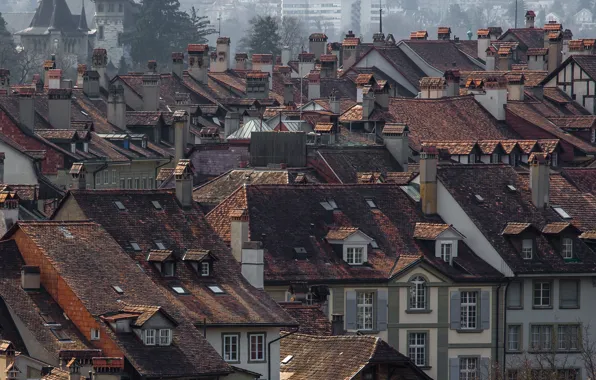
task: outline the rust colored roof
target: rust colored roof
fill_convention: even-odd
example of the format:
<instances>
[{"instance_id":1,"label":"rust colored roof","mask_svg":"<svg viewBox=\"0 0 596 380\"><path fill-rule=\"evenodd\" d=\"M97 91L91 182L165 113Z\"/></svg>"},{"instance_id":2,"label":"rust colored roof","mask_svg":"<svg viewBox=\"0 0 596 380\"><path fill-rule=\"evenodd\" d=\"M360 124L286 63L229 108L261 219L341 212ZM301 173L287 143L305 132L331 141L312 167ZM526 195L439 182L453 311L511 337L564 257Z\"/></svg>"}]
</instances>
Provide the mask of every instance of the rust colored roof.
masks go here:
<instances>
[{"instance_id":1,"label":"rust colored roof","mask_svg":"<svg viewBox=\"0 0 596 380\"><path fill-rule=\"evenodd\" d=\"M256 71L252 71L247 73L246 74L246 78L249 79L264 79L268 78L270 74L267 72Z\"/></svg>"},{"instance_id":2,"label":"rust colored roof","mask_svg":"<svg viewBox=\"0 0 596 380\"><path fill-rule=\"evenodd\" d=\"M370 84L374 82L374 78L373 74L359 74L356 79L356 84L361 86Z\"/></svg>"},{"instance_id":3,"label":"rust colored roof","mask_svg":"<svg viewBox=\"0 0 596 380\"><path fill-rule=\"evenodd\" d=\"M542 233L547 234L559 234L567 228L572 226L571 225L571 224L567 222L553 222L553 223L546 224L542 230Z\"/></svg>"},{"instance_id":4,"label":"rust colored roof","mask_svg":"<svg viewBox=\"0 0 596 380\"><path fill-rule=\"evenodd\" d=\"M596 125L596 116L589 115L583 116L570 116L552 117L547 118L557 126L564 129L580 129L582 130L594 128Z\"/></svg>"},{"instance_id":5,"label":"rust colored roof","mask_svg":"<svg viewBox=\"0 0 596 380\"><path fill-rule=\"evenodd\" d=\"M148 255L147 257L147 261L152 262L163 262L168 260L171 259L173 252L172 250L151 250Z\"/></svg>"},{"instance_id":6,"label":"rust colored roof","mask_svg":"<svg viewBox=\"0 0 596 380\"><path fill-rule=\"evenodd\" d=\"M596 240L596 230L592 230L590 231L586 231L582 233L579 237L581 239L592 240Z\"/></svg>"},{"instance_id":7,"label":"rust colored roof","mask_svg":"<svg viewBox=\"0 0 596 380\"><path fill-rule=\"evenodd\" d=\"M336 55L334 54L323 54L322 56L321 54L320 61L323 62L337 62L338 59Z\"/></svg>"},{"instance_id":8,"label":"rust colored roof","mask_svg":"<svg viewBox=\"0 0 596 380\"><path fill-rule=\"evenodd\" d=\"M177 176L181 176L188 172L193 170L191 161L187 159L181 159L177 164L174 170L174 175Z\"/></svg>"},{"instance_id":9,"label":"rust colored roof","mask_svg":"<svg viewBox=\"0 0 596 380\"><path fill-rule=\"evenodd\" d=\"M382 134L393 134L400 135L402 134L408 129L407 125L403 124L391 123L387 123L383 128Z\"/></svg>"},{"instance_id":10,"label":"rust colored roof","mask_svg":"<svg viewBox=\"0 0 596 380\"><path fill-rule=\"evenodd\" d=\"M279 304L286 310L286 312L290 315L300 324L300 333L303 334L321 336L328 336L332 335L332 326L327 316L318 305L304 305L299 302L283 302Z\"/></svg>"},{"instance_id":11,"label":"rust colored roof","mask_svg":"<svg viewBox=\"0 0 596 380\"><path fill-rule=\"evenodd\" d=\"M427 31L416 31L410 33L410 39L425 39L429 36L428 35Z\"/></svg>"},{"instance_id":12,"label":"rust colored roof","mask_svg":"<svg viewBox=\"0 0 596 380\"><path fill-rule=\"evenodd\" d=\"M543 26L543 29L547 31L561 31L562 29L562 25L558 23L553 23L549 22Z\"/></svg>"},{"instance_id":13,"label":"rust colored roof","mask_svg":"<svg viewBox=\"0 0 596 380\"><path fill-rule=\"evenodd\" d=\"M438 27L438 34L450 34L451 32L451 31L450 27Z\"/></svg>"},{"instance_id":14,"label":"rust colored roof","mask_svg":"<svg viewBox=\"0 0 596 380\"><path fill-rule=\"evenodd\" d=\"M426 141L422 143L422 147L435 147L440 151L442 150L447 151L451 155L467 155L472 153L477 146L476 141Z\"/></svg>"},{"instance_id":15,"label":"rust colored roof","mask_svg":"<svg viewBox=\"0 0 596 380\"><path fill-rule=\"evenodd\" d=\"M205 258L210 257L215 258L213 257L216 257L211 254L210 250L195 249L191 249L186 251L183 257L183 261L187 261L200 262L204 260Z\"/></svg>"},{"instance_id":16,"label":"rust colored roof","mask_svg":"<svg viewBox=\"0 0 596 380\"><path fill-rule=\"evenodd\" d=\"M315 132L331 132L333 128L333 123L324 123L321 122L317 123L314 129Z\"/></svg>"},{"instance_id":17,"label":"rust colored roof","mask_svg":"<svg viewBox=\"0 0 596 380\"><path fill-rule=\"evenodd\" d=\"M417 239L428 240L434 240L442 233L450 228L449 224L426 223L416 223L414 230L414 234L413 237Z\"/></svg>"},{"instance_id":18,"label":"rust colored roof","mask_svg":"<svg viewBox=\"0 0 596 380\"><path fill-rule=\"evenodd\" d=\"M508 222L504 230L502 232L503 235L518 235L523 232L527 229L531 227L531 223L526 223Z\"/></svg>"},{"instance_id":19,"label":"rust colored roof","mask_svg":"<svg viewBox=\"0 0 596 380\"><path fill-rule=\"evenodd\" d=\"M360 43L360 38L354 37L347 37L349 38L345 38L342 43L343 46L358 46Z\"/></svg>"},{"instance_id":20,"label":"rust colored roof","mask_svg":"<svg viewBox=\"0 0 596 380\"><path fill-rule=\"evenodd\" d=\"M328 240L344 240L355 233L358 232L358 228L348 227L337 227L339 228L334 228L330 229L326 236L327 241Z\"/></svg>"},{"instance_id":21,"label":"rust colored roof","mask_svg":"<svg viewBox=\"0 0 596 380\"><path fill-rule=\"evenodd\" d=\"M198 52L204 52L209 50L209 46L206 44L189 44L187 50L189 53Z\"/></svg>"},{"instance_id":22,"label":"rust colored roof","mask_svg":"<svg viewBox=\"0 0 596 380\"><path fill-rule=\"evenodd\" d=\"M584 49L584 41L582 40L572 40L568 42L569 51L583 51Z\"/></svg>"},{"instance_id":23,"label":"rust colored roof","mask_svg":"<svg viewBox=\"0 0 596 380\"><path fill-rule=\"evenodd\" d=\"M326 41L328 38L326 34L324 33L312 33L309 37L310 40L315 40L319 39L324 40Z\"/></svg>"},{"instance_id":24,"label":"rust colored roof","mask_svg":"<svg viewBox=\"0 0 596 380\"><path fill-rule=\"evenodd\" d=\"M420 81L420 88L422 89L433 88L437 88L441 89L446 87L447 85L445 78L441 77L423 77Z\"/></svg>"},{"instance_id":25,"label":"rust colored roof","mask_svg":"<svg viewBox=\"0 0 596 380\"><path fill-rule=\"evenodd\" d=\"M477 34L478 37L481 38L488 38L489 36L489 29L478 29Z\"/></svg>"}]
</instances>

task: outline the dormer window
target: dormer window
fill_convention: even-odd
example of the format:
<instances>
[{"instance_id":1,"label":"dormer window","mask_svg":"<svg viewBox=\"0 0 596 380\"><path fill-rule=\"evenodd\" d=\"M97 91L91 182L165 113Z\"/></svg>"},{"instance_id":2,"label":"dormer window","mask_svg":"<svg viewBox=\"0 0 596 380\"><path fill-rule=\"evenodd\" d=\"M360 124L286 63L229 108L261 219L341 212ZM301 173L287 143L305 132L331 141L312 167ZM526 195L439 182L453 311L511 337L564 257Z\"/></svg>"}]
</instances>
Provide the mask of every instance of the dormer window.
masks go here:
<instances>
[{"instance_id":1,"label":"dormer window","mask_svg":"<svg viewBox=\"0 0 596 380\"><path fill-rule=\"evenodd\" d=\"M440 243L440 255L441 259L447 263L451 263L453 248L453 242L449 241L443 241L441 242Z\"/></svg>"},{"instance_id":2,"label":"dormer window","mask_svg":"<svg viewBox=\"0 0 596 380\"><path fill-rule=\"evenodd\" d=\"M207 277L211 276L213 269L213 264L217 259L209 250L199 249L188 249L182 259L185 262L189 262L197 274L202 277Z\"/></svg>"},{"instance_id":3,"label":"dormer window","mask_svg":"<svg viewBox=\"0 0 596 380\"><path fill-rule=\"evenodd\" d=\"M357 228L351 227L337 227L330 229L326 236L327 242L333 245L342 247L343 260L349 265L362 265L368 261L368 247L374 240Z\"/></svg>"},{"instance_id":4,"label":"dormer window","mask_svg":"<svg viewBox=\"0 0 596 380\"><path fill-rule=\"evenodd\" d=\"M70 149L71 151L71 153L76 153L76 143L71 143Z\"/></svg>"},{"instance_id":5,"label":"dormer window","mask_svg":"<svg viewBox=\"0 0 596 380\"><path fill-rule=\"evenodd\" d=\"M533 240L531 239L523 239L522 242L522 258L525 260L531 260L533 256Z\"/></svg>"},{"instance_id":6,"label":"dormer window","mask_svg":"<svg viewBox=\"0 0 596 380\"><path fill-rule=\"evenodd\" d=\"M166 261L162 263L162 273L164 277L171 277L175 276L175 262L173 261Z\"/></svg>"},{"instance_id":7,"label":"dormer window","mask_svg":"<svg viewBox=\"0 0 596 380\"><path fill-rule=\"evenodd\" d=\"M210 274L210 263L208 262L202 262L201 265L201 273L200 271L201 276L209 276Z\"/></svg>"},{"instance_id":8,"label":"dormer window","mask_svg":"<svg viewBox=\"0 0 596 380\"><path fill-rule=\"evenodd\" d=\"M162 346L168 346L171 344L172 338L172 331L169 329L160 329L159 332L159 345Z\"/></svg>"},{"instance_id":9,"label":"dormer window","mask_svg":"<svg viewBox=\"0 0 596 380\"><path fill-rule=\"evenodd\" d=\"M572 259L574 258L573 253L573 240L570 238L563 238L562 241L562 255L564 259Z\"/></svg>"},{"instance_id":10,"label":"dormer window","mask_svg":"<svg viewBox=\"0 0 596 380\"><path fill-rule=\"evenodd\" d=\"M89 144L88 142L84 142L83 144L83 148L84 152L88 152L89 148Z\"/></svg>"},{"instance_id":11,"label":"dormer window","mask_svg":"<svg viewBox=\"0 0 596 380\"><path fill-rule=\"evenodd\" d=\"M153 346L156 345L156 330L154 329L144 329L142 332L142 337L145 345L149 346Z\"/></svg>"},{"instance_id":12,"label":"dormer window","mask_svg":"<svg viewBox=\"0 0 596 380\"><path fill-rule=\"evenodd\" d=\"M360 247L348 247L347 250L346 262L351 265L362 265L364 261L363 262L364 256L364 248Z\"/></svg>"},{"instance_id":13,"label":"dormer window","mask_svg":"<svg viewBox=\"0 0 596 380\"><path fill-rule=\"evenodd\" d=\"M435 241L435 256L446 263L451 264L454 258L458 256L458 242L464 239L465 237L451 225L435 223L416 223L414 233L414 239Z\"/></svg>"}]
</instances>

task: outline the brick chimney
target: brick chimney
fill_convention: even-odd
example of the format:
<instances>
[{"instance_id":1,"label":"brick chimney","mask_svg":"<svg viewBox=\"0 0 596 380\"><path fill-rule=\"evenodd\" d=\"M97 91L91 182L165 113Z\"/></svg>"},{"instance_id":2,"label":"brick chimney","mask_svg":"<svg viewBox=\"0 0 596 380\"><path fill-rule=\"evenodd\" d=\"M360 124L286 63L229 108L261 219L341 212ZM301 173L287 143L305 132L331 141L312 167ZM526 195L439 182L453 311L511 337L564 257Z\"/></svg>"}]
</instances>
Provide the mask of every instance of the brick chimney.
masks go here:
<instances>
[{"instance_id":1,"label":"brick chimney","mask_svg":"<svg viewBox=\"0 0 596 380\"><path fill-rule=\"evenodd\" d=\"M183 77L184 65L184 53L180 52L173 52L171 56L172 60L172 74L176 75L179 79Z\"/></svg>"},{"instance_id":2,"label":"brick chimney","mask_svg":"<svg viewBox=\"0 0 596 380\"><path fill-rule=\"evenodd\" d=\"M355 37L354 33L350 30L346 35L342 43L342 51L343 67L344 71L348 70L356 61L357 55L357 50L360 44L360 38Z\"/></svg>"},{"instance_id":3,"label":"brick chimney","mask_svg":"<svg viewBox=\"0 0 596 380\"><path fill-rule=\"evenodd\" d=\"M83 88L84 84L84 79L85 73L87 70L87 65L85 64L79 64L77 67L77 74L76 87L81 88Z\"/></svg>"},{"instance_id":4,"label":"brick chimney","mask_svg":"<svg viewBox=\"0 0 596 380\"><path fill-rule=\"evenodd\" d=\"M252 71L246 73L246 92L247 98L261 99L265 99L269 97L269 73L260 71Z\"/></svg>"},{"instance_id":5,"label":"brick chimney","mask_svg":"<svg viewBox=\"0 0 596 380\"><path fill-rule=\"evenodd\" d=\"M236 53L235 58L235 69L238 70L247 70L248 54L246 53Z\"/></svg>"},{"instance_id":6,"label":"brick chimney","mask_svg":"<svg viewBox=\"0 0 596 380\"><path fill-rule=\"evenodd\" d=\"M262 71L260 72L268 73L270 78L272 77L273 73L273 56L270 54L252 54L252 70L255 71ZM268 89L271 90L272 88L272 83L271 79L268 83Z\"/></svg>"},{"instance_id":7,"label":"brick chimney","mask_svg":"<svg viewBox=\"0 0 596 380\"><path fill-rule=\"evenodd\" d=\"M35 128L35 110L34 106L35 102L34 95L35 97L35 90L32 88L24 88L19 90L19 122L24 126L32 132Z\"/></svg>"},{"instance_id":8,"label":"brick chimney","mask_svg":"<svg viewBox=\"0 0 596 380\"><path fill-rule=\"evenodd\" d=\"M186 131L186 126L188 119L188 113L183 110L178 110L174 112L173 117L175 132L175 161L180 163L180 160L184 159L186 155L186 150L188 143L188 135Z\"/></svg>"},{"instance_id":9,"label":"brick chimney","mask_svg":"<svg viewBox=\"0 0 596 380\"><path fill-rule=\"evenodd\" d=\"M317 71L311 71L308 76L308 100L316 99L320 98L321 88L321 80L320 73Z\"/></svg>"},{"instance_id":10,"label":"brick chimney","mask_svg":"<svg viewBox=\"0 0 596 380\"><path fill-rule=\"evenodd\" d=\"M230 212L231 227L230 234L230 242L232 253L234 257L238 262L242 262L242 247L243 243L249 241L249 222L248 213L246 209L235 209Z\"/></svg>"},{"instance_id":11,"label":"brick chimney","mask_svg":"<svg viewBox=\"0 0 596 380\"><path fill-rule=\"evenodd\" d=\"M254 287L258 289L264 289L264 251L262 242L258 241L246 241L242 243L241 264L241 269L243 277Z\"/></svg>"},{"instance_id":12,"label":"brick chimney","mask_svg":"<svg viewBox=\"0 0 596 380\"><path fill-rule=\"evenodd\" d=\"M384 125L383 132L383 139L387 149L398 163L402 166L404 172L408 170L408 161L410 149L409 148L409 137L408 139L409 130L406 124L393 124L389 123Z\"/></svg>"},{"instance_id":13,"label":"brick chimney","mask_svg":"<svg viewBox=\"0 0 596 380\"><path fill-rule=\"evenodd\" d=\"M71 121L71 106L72 90L70 89L52 88L48 90L48 98L49 120L53 128L60 129L70 129Z\"/></svg>"},{"instance_id":14,"label":"brick chimney","mask_svg":"<svg viewBox=\"0 0 596 380\"><path fill-rule=\"evenodd\" d=\"M545 208L549 205L550 182L550 162L548 155L545 153L532 153L530 161L530 187L532 195L532 203L538 208Z\"/></svg>"},{"instance_id":15,"label":"brick chimney","mask_svg":"<svg viewBox=\"0 0 596 380\"><path fill-rule=\"evenodd\" d=\"M124 89L122 85L110 85L108 96L108 105L107 114L108 122L122 130L126 130L126 104L125 100Z\"/></svg>"},{"instance_id":16,"label":"brick chimney","mask_svg":"<svg viewBox=\"0 0 596 380\"><path fill-rule=\"evenodd\" d=\"M440 40L450 40L451 35L451 31L450 27L438 27L437 39Z\"/></svg>"},{"instance_id":17,"label":"brick chimney","mask_svg":"<svg viewBox=\"0 0 596 380\"><path fill-rule=\"evenodd\" d=\"M311 53L303 52L299 54L298 58L299 64L298 62L299 68L299 77L303 77L307 75L313 70L315 69L315 55Z\"/></svg>"},{"instance_id":18,"label":"brick chimney","mask_svg":"<svg viewBox=\"0 0 596 380\"><path fill-rule=\"evenodd\" d=\"M203 84L207 84L208 79L209 57L209 46L205 44L188 44L188 53L189 67L188 72L190 76L198 82Z\"/></svg>"},{"instance_id":19,"label":"brick chimney","mask_svg":"<svg viewBox=\"0 0 596 380\"><path fill-rule=\"evenodd\" d=\"M561 64L562 54L562 34L559 30L559 32L553 32L549 33L548 59L547 65L549 73L553 72Z\"/></svg>"},{"instance_id":20,"label":"brick chimney","mask_svg":"<svg viewBox=\"0 0 596 380\"><path fill-rule=\"evenodd\" d=\"M446 96L447 92L447 83L444 77L422 77L419 83L420 91L420 98L425 99L436 99L441 98Z\"/></svg>"},{"instance_id":21,"label":"brick chimney","mask_svg":"<svg viewBox=\"0 0 596 380\"><path fill-rule=\"evenodd\" d=\"M21 269L21 285L24 290L39 290L41 285L40 282L40 268L37 266L28 265L24 265Z\"/></svg>"},{"instance_id":22,"label":"brick chimney","mask_svg":"<svg viewBox=\"0 0 596 380\"><path fill-rule=\"evenodd\" d=\"M438 153L436 147L426 147L420 154L420 192L422 212L426 215L433 215L437 214L437 173Z\"/></svg>"},{"instance_id":23,"label":"brick chimney","mask_svg":"<svg viewBox=\"0 0 596 380\"><path fill-rule=\"evenodd\" d=\"M287 66L289 62L291 59L291 50L289 46L285 46L282 48L281 57L281 65L286 66Z\"/></svg>"},{"instance_id":24,"label":"brick chimney","mask_svg":"<svg viewBox=\"0 0 596 380\"><path fill-rule=\"evenodd\" d=\"M225 136L226 138L235 132L240 128L240 114L237 112L228 112L225 117L224 124L224 130Z\"/></svg>"},{"instance_id":25,"label":"brick chimney","mask_svg":"<svg viewBox=\"0 0 596 380\"><path fill-rule=\"evenodd\" d=\"M321 56L326 53L326 49L328 38L324 33L314 33L309 36L309 52L315 55L315 60L319 60Z\"/></svg>"},{"instance_id":26,"label":"brick chimney","mask_svg":"<svg viewBox=\"0 0 596 380\"><path fill-rule=\"evenodd\" d=\"M85 165L82 163L74 163L70 170L70 174L72 178L72 182L71 189L82 190L86 190L87 186L86 179L86 175L87 173Z\"/></svg>"},{"instance_id":27,"label":"brick chimney","mask_svg":"<svg viewBox=\"0 0 596 380\"><path fill-rule=\"evenodd\" d=\"M143 103L143 111L156 111L159 109L160 99L160 76L157 72L157 62L153 60L148 62L148 72L143 76L142 81Z\"/></svg>"},{"instance_id":28,"label":"brick chimney","mask_svg":"<svg viewBox=\"0 0 596 380\"><path fill-rule=\"evenodd\" d=\"M0 95L8 95L10 92L10 71L7 69L1 69L0 67Z\"/></svg>"},{"instance_id":29,"label":"brick chimney","mask_svg":"<svg viewBox=\"0 0 596 380\"><path fill-rule=\"evenodd\" d=\"M108 61L108 57L106 49L98 48L93 50L92 61L92 69L98 73L99 77L99 84L100 88L108 89L109 79L107 76L106 72Z\"/></svg>"},{"instance_id":30,"label":"brick chimney","mask_svg":"<svg viewBox=\"0 0 596 380\"><path fill-rule=\"evenodd\" d=\"M517 101L523 101L525 94L524 92L525 88L524 84L525 80L523 73L516 74L514 71L507 76L507 82L508 100Z\"/></svg>"},{"instance_id":31,"label":"brick chimney","mask_svg":"<svg viewBox=\"0 0 596 380\"><path fill-rule=\"evenodd\" d=\"M490 43L489 30L487 29L479 29L477 32L477 52L478 58L479 58L485 61L487 56L486 51L489 47Z\"/></svg>"},{"instance_id":32,"label":"brick chimney","mask_svg":"<svg viewBox=\"0 0 596 380\"><path fill-rule=\"evenodd\" d=\"M216 61L210 70L214 72L225 72L230 69L230 37L218 37L216 44Z\"/></svg>"},{"instance_id":33,"label":"brick chimney","mask_svg":"<svg viewBox=\"0 0 596 380\"><path fill-rule=\"evenodd\" d=\"M190 134L191 114L191 100L190 93L184 93L176 92L175 94L176 110L182 110L186 111L188 115L186 124L185 125L185 133L187 141L188 142L194 141Z\"/></svg>"},{"instance_id":34,"label":"brick chimney","mask_svg":"<svg viewBox=\"0 0 596 380\"><path fill-rule=\"evenodd\" d=\"M193 200L192 196L193 194L193 178L194 170L191 161L187 159L182 159L178 161L178 162L176 167L174 171L175 180L176 194L177 199L182 207L191 207Z\"/></svg>"},{"instance_id":35,"label":"brick chimney","mask_svg":"<svg viewBox=\"0 0 596 380\"><path fill-rule=\"evenodd\" d=\"M534 28L535 24L535 19L536 15L534 11L532 10L528 10L525 15L525 27L528 28Z\"/></svg>"},{"instance_id":36,"label":"brick chimney","mask_svg":"<svg viewBox=\"0 0 596 380\"><path fill-rule=\"evenodd\" d=\"M325 54L320 56L321 68L321 73L320 71L321 78L337 78L337 74L338 58L336 55L330 54Z\"/></svg>"}]
</instances>

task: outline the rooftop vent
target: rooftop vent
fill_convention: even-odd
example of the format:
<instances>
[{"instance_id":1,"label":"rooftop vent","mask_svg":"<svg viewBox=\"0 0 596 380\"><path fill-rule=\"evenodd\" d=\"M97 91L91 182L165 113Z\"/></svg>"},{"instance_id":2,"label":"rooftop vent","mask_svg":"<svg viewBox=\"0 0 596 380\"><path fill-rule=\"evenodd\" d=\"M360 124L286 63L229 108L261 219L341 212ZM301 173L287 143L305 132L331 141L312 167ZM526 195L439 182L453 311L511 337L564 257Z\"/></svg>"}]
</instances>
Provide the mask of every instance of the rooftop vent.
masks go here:
<instances>
[{"instance_id":1,"label":"rooftop vent","mask_svg":"<svg viewBox=\"0 0 596 380\"><path fill-rule=\"evenodd\" d=\"M162 208L161 204L157 201L152 201L152 203L155 209L160 210L162 210Z\"/></svg>"},{"instance_id":2,"label":"rooftop vent","mask_svg":"<svg viewBox=\"0 0 596 380\"><path fill-rule=\"evenodd\" d=\"M123 289L120 286L114 285L112 287L118 294L122 294L124 293Z\"/></svg>"},{"instance_id":3,"label":"rooftop vent","mask_svg":"<svg viewBox=\"0 0 596 380\"><path fill-rule=\"evenodd\" d=\"M73 237L72 233L65 227L64 227L60 226L62 227L57 228L61 231L65 238L70 239L74 238Z\"/></svg>"},{"instance_id":4,"label":"rooftop vent","mask_svg":"<svg viewBox=\"0 0 596 380\"><path fill-rule=\"evenodd\" d=\"M122 211L126 210L126 208L123 204L123 203L119 201L115 201L114 203L115 205L118 209L118 210Z\"/></svg>"}]
</instances>

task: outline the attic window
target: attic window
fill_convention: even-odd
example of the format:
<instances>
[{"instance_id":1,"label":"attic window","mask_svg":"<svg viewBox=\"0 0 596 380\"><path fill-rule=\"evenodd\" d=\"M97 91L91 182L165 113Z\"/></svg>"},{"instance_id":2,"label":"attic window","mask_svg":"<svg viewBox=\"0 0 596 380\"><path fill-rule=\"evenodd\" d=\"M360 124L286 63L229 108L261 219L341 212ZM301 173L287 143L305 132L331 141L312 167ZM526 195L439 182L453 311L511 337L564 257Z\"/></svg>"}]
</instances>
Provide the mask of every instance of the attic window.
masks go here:
<instances>
[{"instance_id":1,"label":"attic window","mask_svg":"<svg viewBox=\"0 0 596 380\"><path fill-rule=\"evenodd\" d=\"M123 203L119 201L115 201L114 203L118 209L118 210L122 211L126 210L126 208L123 204Z\"/></svg>"},{"instance_id":2,"label":"attic window","mask_svg":"<svg viewBox=\"0 0 596 380\"><path fill-rule=\"evenodd\" d=\"M299 260L303 260L306 259L307 252L305 248L303 247L296 247L294 248L295 258Z\"/></svg>"},{"instance_id":3,"label":"attic window","mask_svg":"<svg viewBox=\"0 0 596 380\"><path fill-rule=\"evenodd\" d=\"M52 317L45 313L40 313L40 315L42 319L44 322L44 326L47 327L54 327L58 328L61 327L61 324L54 321L54 320Z\"/></svg>"},{"instance_id":4,"label":"attic window","mask_svg":"<svg viewBox=\"0 0 596 380\"><path fill-rule=\"evenodd\" d=\"M155 244L158 248L158 249L162 250L166 250L167 249L163 242L158 240L157 241L156 239Z\"/></svg>"},{"instance_id":5,"label":"attic window","mask_svg":"<svg viewBox=\"0 0 596 380\"><path fill-rule=\"evenodd\" d=\"M65 227L59 227L58 229L61 231L65 238L70 239L74 238L73 237L72 233Z\"/></svg>"},{"instance_id":6,"label":"attic window","mask_svg":"<svg viewBox=\"0 0 596 380\"><path fill-rule=\"evenodd\" d=\"M328 199L327 202L333 209L338 209L338 207L336 203L333 199Z\"/></svg>"},{"instance_id":7,"label":"attic window","mask_svg":"<svg viewBox=\"0 0 596 380\"><path fill-rule=\"evenodd\" d=\"M372 248L377 249L379 248L379 245L378 244L374 239L371 243Z\"/></svg>"},{"instance_id":8,"label":"attic window","mask_svg":"<svg viewBox=\"0 0 596 380\"><path fill-rule=\"evenodd\" d=\"M566 219L571 219L571 216L562 208L558 206L553 206L553 209L561 218Z\"/></svg>"},{"instance_id":9,"label":"attic window","mask_svg":"<svg viewBox=\"0 0 596 380\"><path fill-rule=\"evenodd\" d=\"M324 208L324 209L328 211L332 211L338 208L336 203L332 200L326 200L328 201L320 202L320 203Z\"/></svg>"},{"instance_id":10,"label":"attic window","mask_svg":"<svg viewBox=\"0 0 596 380\"><path fill-rule=\"evenodd\" d=\"M293 355L289 355L287 356L283 359L281 363L285 365L286 364L287 364L293 359Z\"/></svg>"},{"instance_id":11,"label":"attic window","mask_svg":"<svg viewBox=\"0 0 596 380\"><path fill-rule=\"evenodd\" d=\"M517 188L515 186L511 185L507 185L508 190L510 190L512 192L516 192L517 190Z\"/></svg>"},{"instance_id":12,"label":"attic window","mask_svg":"<svg viewBox=\"0 0 596 380\"><path fill-rule=\"evenodd\" d=\"M477 194L476 193L475 197L477 201L481 203L484 202L484 198L481 196Z\"/></svg>"},{"instance_id":13,"label":"attic window","mask_svg":"<svg viewBox=\"0 0 596 380\"><path fill-rule=\"evenodd\" d=\"M51 328L50 330L55 337L62 343L68 343L72 342L71 338L66 334L66 332L58 328Z\"/></svg>"},{"instance_id":14,"label":"attic window","mask_svg":"<svg viewBox=\"0 0 596 380\"><path fill-rule=\"evenodd\" d=\"M419 191L413 186L408 186L410 185L406 186L400 186L401 190L405 192L410 198L416 202L420 202L421 197Z\"/></svg>"},{"instance_id":15,"label":"attic window","mask_svg":"<svg viewBox=\"0 0 596 380\"><path fill-rule=\"evenodd\" d=\"M174 292L180 295L187 294L189 294L189 292L184 288L180 286L173 286L171 287Z\"/></svg>"},{"instance_id":16,"label":"attic window","mask_svg":"<svg viewBox=\"0 0 596 380\"><path fill-rule=\"evenodd\" d=\"M162 207L158 201L152 201L152 203L155 208L155 209L160 210L162 210Z\"/></svg>"},{"instance_id":17,"label":"attic window","mask_svg":"<svg viewBox=\"0 0 596 380\"><path fill-rule=\"evenodd\" d=\"M130 244L131 248L135 251L141 251L141 249L138 243L134 242L130 242Z\"/></svg>"},{"instance_id":18,"label":"attic window","mask_svg":"<svg viewBox=\"0 0 596 380\"><path fill-rule=\"evenodd\" d=\"M224 292L222 288L217 285L209 285L207 286L213 293L218 294L223 294Z\"/></svg>"},{"instance_id":19,"label":"attic window","mask_svg":"<svg viewBox=\"0 0 596 380\"><path fill-rule=\"evenodd\" d=\"M114 285L112 287L118 294L122 294L124 293L123 289L120 286Z\"/></svg>"},{"instance_id":20,"label":"attic window","mask_svg":"<svg viewBox=\"0 0 596 380\"><path fill-rule=\"evenodd\" d=\"M377 206L373 200L373 199L368 198L370 199L366 199L366 201L369 207L373 209L376 208L377 208Z\"/></svg>"}]
</instances>

